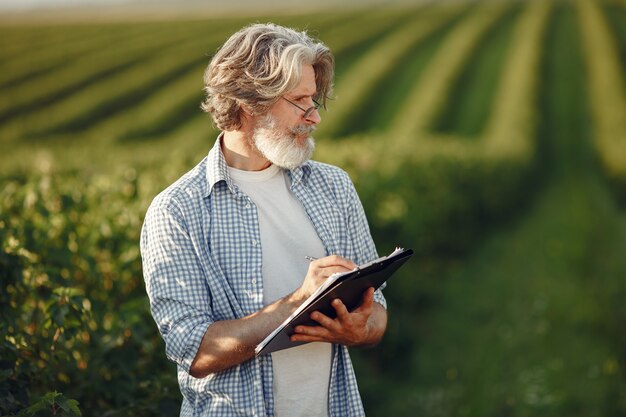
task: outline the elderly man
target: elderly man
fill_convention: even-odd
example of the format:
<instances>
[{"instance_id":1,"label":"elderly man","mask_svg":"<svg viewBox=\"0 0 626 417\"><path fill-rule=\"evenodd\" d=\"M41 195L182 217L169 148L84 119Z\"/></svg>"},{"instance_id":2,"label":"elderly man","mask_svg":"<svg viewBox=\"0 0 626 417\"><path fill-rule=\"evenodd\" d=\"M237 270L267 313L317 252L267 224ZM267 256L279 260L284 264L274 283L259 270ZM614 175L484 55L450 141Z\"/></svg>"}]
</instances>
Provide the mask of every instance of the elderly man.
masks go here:
<instances>
[{"instance_id":1,"label":"elderly man","mask_svg":"<svg viewBox=\"0 0 626 417\"><path fill-rule=\"evenodd\" d=\"M384 296L371 288L363 294L362 305L350 313L339 299L332 302L338 316L334 319L315 311L311 317L319 325L298 327L291 340L312 342L255 358L254 347L282 322L331 274L350 270L377 257L363 208L348 175L338 168L310 160L315 144L310 136L321 119L319 110L331 93L335 59L328 48L305 33L272 24L254 24L235 33L216 53L204 75L206 97L201 108L210 113L221 132L205 160L157 196L147 212L141 238L145 282L153 315L166 344L166 356L177 364L179 382L183 396L182 416L360 416L364 413L347 347L377 344L385 332L387 320Z\"/></svg>"}]
</instances>

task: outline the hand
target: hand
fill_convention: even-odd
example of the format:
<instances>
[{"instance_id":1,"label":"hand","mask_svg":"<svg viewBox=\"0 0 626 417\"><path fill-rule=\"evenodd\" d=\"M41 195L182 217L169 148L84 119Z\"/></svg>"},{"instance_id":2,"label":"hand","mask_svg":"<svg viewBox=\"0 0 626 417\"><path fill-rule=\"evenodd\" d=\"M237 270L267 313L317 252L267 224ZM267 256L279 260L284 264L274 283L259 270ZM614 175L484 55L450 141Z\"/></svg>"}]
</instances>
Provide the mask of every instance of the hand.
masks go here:
<instances>
[{"instance_id":1,"label":"hand","mask_svg":"<svg viewBox=\"0 0 626 417\"><path fill-rule=\"evenodd\" d=\"M314 341L336 343L351 346L370 344L378 342L386 326L386 314L383 307L379 306L385 316L382 325L382 332L376 320L372 320L374 307L374 288L369 288L364 294L362 304L352 312L348 311L344 304L338 299L333 300L332 305L337 313L337 317L333 319L317 311L311 314L311 318L319 324L319 326L296 326L295 333L291 338L292 341L315 342Z\"/></svg>"},{"instance_id":2,"label":"hand","mask_svg":"<svg viewBox=\"0 0 626 417\"><path fill-rule=\"evenodd\" d=\"M307 298L330 276L335 273L346 272L354 269L358 266L351 261L336 255L321 258L310 262L307 274L301 287L297 289L295 295L303 301Z\"/></svg>"}]
</instances>

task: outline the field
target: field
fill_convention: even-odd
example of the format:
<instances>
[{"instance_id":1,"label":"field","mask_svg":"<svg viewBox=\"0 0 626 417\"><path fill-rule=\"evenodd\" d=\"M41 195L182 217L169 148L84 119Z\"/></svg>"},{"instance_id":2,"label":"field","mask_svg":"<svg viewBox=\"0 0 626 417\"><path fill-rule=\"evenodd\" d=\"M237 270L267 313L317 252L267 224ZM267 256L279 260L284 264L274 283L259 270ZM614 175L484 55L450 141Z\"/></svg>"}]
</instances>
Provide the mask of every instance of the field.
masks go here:
<instances>
[{"instance_id":1,"label":"field","mask_svg":"<svg viewBox=\"0 0 626 417\"><path fill-rule=\"evenodd\" d=\"M307 30L329 45L337 57L335 98L321 115L315 159L339 165L349 172L359 191L380 253L387 253L396 245L414 248L418 256L386 288L390 317L387 335L377 348L351 351L368 416L626 416L626 171L626 2L622 0L535 1L436 3L420 6L341 9L337 12L242 16L55 23L0 22L0 415L168 416L177 414L181 399L174 366L165 360L164 347L150 314L142 277L138 242L143 216L153 196L205 157L217 134L208 116L200 111L203 72L212 53L233 31L253 21L270 21Z\"/></svg>"}]
</instances>

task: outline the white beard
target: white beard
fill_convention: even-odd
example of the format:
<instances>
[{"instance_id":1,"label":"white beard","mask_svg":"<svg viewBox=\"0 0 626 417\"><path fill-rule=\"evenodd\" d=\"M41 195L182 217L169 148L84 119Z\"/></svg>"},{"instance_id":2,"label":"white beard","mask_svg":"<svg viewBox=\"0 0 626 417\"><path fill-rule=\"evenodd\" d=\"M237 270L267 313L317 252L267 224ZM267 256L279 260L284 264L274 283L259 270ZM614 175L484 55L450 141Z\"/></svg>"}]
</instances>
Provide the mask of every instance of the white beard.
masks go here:
<instances>
[{"instance_id":1,"label":"white beard","mask_svg":"<svg viewBox=\"0 0 626 417\"><path fill-rule=\"evenodd\" d=\"M282 131L276 127L276 121L271 115L267 115L254 130L253 135L253 144L262 155L273 164L281 168L291 170L301 165L310 159L316 146L313 138L309 136L302 144L299 144L298 137L304 134L309 134L315 130L315 126L304 124L298 125L286 131Z\"/></svg>"}]
</instances>

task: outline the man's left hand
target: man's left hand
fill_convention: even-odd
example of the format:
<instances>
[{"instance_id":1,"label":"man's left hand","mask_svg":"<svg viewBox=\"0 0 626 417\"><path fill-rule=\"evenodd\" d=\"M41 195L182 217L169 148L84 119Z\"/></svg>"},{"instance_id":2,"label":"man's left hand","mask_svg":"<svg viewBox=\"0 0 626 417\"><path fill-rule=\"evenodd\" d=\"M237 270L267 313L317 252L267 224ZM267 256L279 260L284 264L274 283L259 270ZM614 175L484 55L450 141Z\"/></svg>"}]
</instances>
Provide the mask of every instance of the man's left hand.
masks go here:
<instances>
[{"instance_id":1,"label":"man's left hand","mask_svg":"<svg viewBox=\"0 0 626 417\"><path fill-rule=\"evenodd\" d=\"M374 288L369 288L364 294L362 304L350 313L340 299L333 300L332 305L338 315L335 319L331 318L318 311L312 313L310 318L319 323L319 326L295 326L295 334L291 336L291 341L314 342L326 342L342 344L348 346L355 346L376 344L381 339L386 327L387 313L383 306L374 302Z\"/></svg>"}]
</instances>

